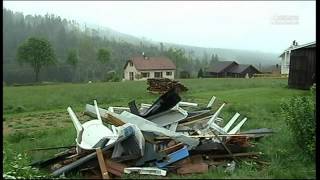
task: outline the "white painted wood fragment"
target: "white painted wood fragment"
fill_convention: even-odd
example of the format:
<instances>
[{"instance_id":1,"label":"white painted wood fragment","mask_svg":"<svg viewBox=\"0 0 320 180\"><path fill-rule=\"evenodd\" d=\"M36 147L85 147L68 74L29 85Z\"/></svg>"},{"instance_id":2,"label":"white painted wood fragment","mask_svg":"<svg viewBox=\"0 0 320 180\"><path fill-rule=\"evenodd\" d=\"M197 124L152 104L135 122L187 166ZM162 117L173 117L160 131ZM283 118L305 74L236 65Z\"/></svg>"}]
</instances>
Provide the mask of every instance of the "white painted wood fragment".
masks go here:
<instances>
[{"instance_id":1,"label":"white painted wood fragment","mask_svg":"<svg viewBox=\"0 0 320 180\"><path fill-rule=\"evenodd\" d=\"M214 122L218 117L222 109L225 105L225 103L223 103L220 107L211 118L207 123L209 127L210 127L213 122L214 124Z\"/></svg>"},{"instance_id":2,"label":"white painted wood fragment","mask_svg":"<svg viewBox=\"0 0 320 180\"><path fill-rule=\"evenodd\" d=\"M241 122L234 127L230 132L227 133L229 134L234 134L238 132L243 124L246 122L247 118L244 118Z\"/></svg>"},{"instance_id":3,"label":"white painted wood fragment","mask_svg":"<svg viewBox=\"0 0 320 180\"><path fill-rule=\"evenodd\" d=\"M167 171L154 167L130 167L128 168L124 168L124 173L130 174L130 173L134 172L138 172L140 174L157 175L158 176L166 176Z\"/></svg>"},{"instance_id":4,"label":"white painted wood fragment","mask_svg":"<svg viewBox=\"0 0 320 180\"><path fill-rule=\"evenodd\" d=\"M97 116L98 120L100 120L102 124L102 120L101 117L98 107L97 102L98 101L94 100L94 103Z\"/></svg>"},{"instance_id":5,"label":"white painted wood fragment","mask_svg":"<svg viewBox=\"0 0 320 180\"><path fill-rule=\"evenodd\" d=\"M212 97L209 102L207 106L207 108L211 108L216 98L217 97L213 96Z\"/></svg>"},{"instance_id":6,"label":"white painted wood fragment","mask_svg":"<svg viewBox=\"0 0 320 180\"><path fill-rule=\"evenodd\" d=\"M177 126L178 126L178 122L174 123L172 123L169 128L170 131L176 132Z\"/></svg>"},{"instance_id":7,"label":"white painted wood fragment","mask_svg":"<svg viewBox=\"0 0 320 180\"><path fill-rule=\"evenodd\" d=\"M223 129L226 133L230 128L240 115L238 112L237 112L226 125Z\"/></svg>"},{"instance_id":8,"label":"white painted wood fragment","mask_svg":"<svg viewBox=\"0 0 320 180\"><path fill-rule=\"evenodd\" d=\"M179 104L178 102L179 106L191 106L196 107L199 105L197 103L185 102L179 102Z\"/></svg>"}]
</instances>

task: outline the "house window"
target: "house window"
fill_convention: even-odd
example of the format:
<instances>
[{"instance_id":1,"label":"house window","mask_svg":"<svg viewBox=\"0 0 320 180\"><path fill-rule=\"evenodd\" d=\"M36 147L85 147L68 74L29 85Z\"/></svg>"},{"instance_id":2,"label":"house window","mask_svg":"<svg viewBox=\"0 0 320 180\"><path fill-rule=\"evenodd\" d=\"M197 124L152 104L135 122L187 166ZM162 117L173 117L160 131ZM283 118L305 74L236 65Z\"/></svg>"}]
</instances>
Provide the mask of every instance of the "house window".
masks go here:
<instances>
[{"instance_id":1,"label":"house window","mask_svg":"<svg viewBox=\"0 0 320 180\"><path fill-rule=\"evenodd\" d=\"M166 72L166 76L172 76L172 72Z\"/></svg>"},{"instance_id":2,"label":"house window","mask_svg":"<svg viewBox=\"0 0 320 180\"><path fill-rule=\"evenodd\" d=\"M129 78L130 80L134 80L134 73L133 72L129 72Z\"/></svg>"},{"instance_id":3,"label":"house window","mask_svg":"<svg viewBox=\"0 0 320 180\"><path fill-rule=\"evenodd\" d=\"M154 72L155 79L156 78L162 78L162 72Z\"/></svg>"},{"instance_id":4,"label":"house window","mask_svg":"<svg viewBox=\"0 0 320 180\"><path fill-rule=\"evenodd\" d=\"M130 60L129 65L131 68L133 65L133 64Z\"/></svg>"},{"instance_id":5,"label":"house window","mask_svg":"<svg viewBox=\"0 0 320 180\"><path fill-rule=\"evenodd\" d=\"M148 72L142 72L141 74L143 78L149 77L150 75L150 73Z\"/></svg>"}]
</instances>

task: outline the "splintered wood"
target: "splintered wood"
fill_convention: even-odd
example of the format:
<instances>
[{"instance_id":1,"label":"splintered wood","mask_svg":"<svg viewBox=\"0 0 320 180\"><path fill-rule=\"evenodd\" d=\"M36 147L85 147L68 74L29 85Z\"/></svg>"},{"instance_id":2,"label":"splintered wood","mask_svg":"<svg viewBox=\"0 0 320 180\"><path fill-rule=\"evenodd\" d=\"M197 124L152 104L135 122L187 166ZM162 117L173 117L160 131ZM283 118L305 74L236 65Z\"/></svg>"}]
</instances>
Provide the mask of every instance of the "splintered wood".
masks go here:
<instances>
[{"instance_id":1,"label":"splintered wood","mask_svg":"<svg viewBox=\"0 0 320 180\"><path fill-rule=\"evenodd\" d=\"M183 85L179 82L174 80L170 80L170 79L165 78L163 79L148 79L147 82L148 86L147 90L150 92L154 92L162 94L166 92L172 88L174 87L178 89L178 91L183 92L189 90Z\"/></svg>"}]
</instances>

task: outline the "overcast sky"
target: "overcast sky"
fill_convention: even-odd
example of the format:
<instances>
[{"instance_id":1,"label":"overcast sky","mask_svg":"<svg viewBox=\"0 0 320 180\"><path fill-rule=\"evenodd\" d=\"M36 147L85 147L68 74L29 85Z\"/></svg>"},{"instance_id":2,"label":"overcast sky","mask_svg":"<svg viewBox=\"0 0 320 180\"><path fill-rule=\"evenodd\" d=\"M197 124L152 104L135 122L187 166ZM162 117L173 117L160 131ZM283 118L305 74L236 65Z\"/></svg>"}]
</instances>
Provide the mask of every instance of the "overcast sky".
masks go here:
<instances>
[{"instance_id":1,"label":"overcast sky","mask_svg":"<svg viewBox=\"0 0 320 180\"><path fill-rule=\"evenodd\" d=\"M52 13L70 20L75 20L81 23L88 23L111 28L120 32L161 42L167 42L204 47L245 49L279 53L288 47L293 40L297 40L299 44L315 41L316 28L315 1L230 1L178 1L174 2L170 1L94 1L68 1L3 1L4 7L15 11L19 11L25 14L37 14L43 15L47 13Z\"/></svg>"}]
</instances>

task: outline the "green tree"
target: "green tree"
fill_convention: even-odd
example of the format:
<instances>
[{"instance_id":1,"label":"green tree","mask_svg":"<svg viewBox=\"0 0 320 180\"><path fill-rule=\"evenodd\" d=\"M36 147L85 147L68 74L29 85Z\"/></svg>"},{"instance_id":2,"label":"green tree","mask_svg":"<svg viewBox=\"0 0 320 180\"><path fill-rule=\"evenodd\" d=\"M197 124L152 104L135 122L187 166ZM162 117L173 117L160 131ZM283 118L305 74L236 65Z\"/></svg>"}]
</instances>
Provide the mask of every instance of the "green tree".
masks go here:
<instances>
[{"instance_id":1,"label":"green tree","mask_svg":"<svg viewBox=\"0 0 320 180\"><path fill-rule=\"evenodd\" d=\"M55 64L56 60L55 54L51 44L47 39L41 38L30 37L19 46L17 52L17 59L20 64L21 64L25 63L30 64L34 71L35 75L35 81L38 82L39 78L39 74L42 67L47 66L51 64Z\"/></svg>"},{"instance_id":2,"label":"green tree","mask_svg":"<svg viewBox=\"0 0 320 180\"><path fill-rule=\"evenodd\" d=\"M79 60L78 54L77 53L75 49L69 49L67 58L66 62L73 67L73 81L74 79L76 70Z\"/></svg>"},{"instance_id":3,"label":"green tree","mask_svg":"<svg viewBox=\"0 0 320 180\"><path fill-rule=\"evenodd\" d=\"M71 49L68 51L68 55L67 60L66 62L70 65L74 67L72 68L76 68L77 64L78 64L79 60L77 53L75 49Z\"/></svg>"},{"instance_id":4,"label":"green tree","mask_svg":"<svg viewBox=\"0 0 320 180\"><path fill-rule=\"evenodd\" d=\"M176 66L177 70L177 74L179 74L178 71L182 70L182 66L186 65L187 63L187 57L186 57L184 49L171 48L170 47L168 51L166 51L166 55L171 59L173 60Z\"/></svg>"},{"instance_id":5,"label":"green tree","mask_svg":"<svg viewBox=\"0 0 320 180\"><path fill-rule=\"evenodd\" d=\"M203 71L201 67L200 70L198 72L198 78L202 78L203 76Z\"/></svg>"},{"instance_id":6,"label":"green tree","mask_svg":"<svg viewBox=\"0 0 320 180\"><path fill-rule=\"evenodd\" d=\"M109 61L110 61L110 55L111 57L110 53L111 54L109 50L104 48L102 48L98 50L98 52L97 59L100 63L105 64ZM102 80L105 73L104 72L105 70L103 66L101 66L101 80Z\"/></svg>"},{"instance_id":7,"label":"green tree","mask_svg":"<svg viewBox=\"0 0 320 180\"><path fill-rule=\"evenodd\" d=\"M110 51L108 49L102 48L98 50L98 54L97 59L100 63L104 64L110 60Z\"/></svg>"}]
</instances>

